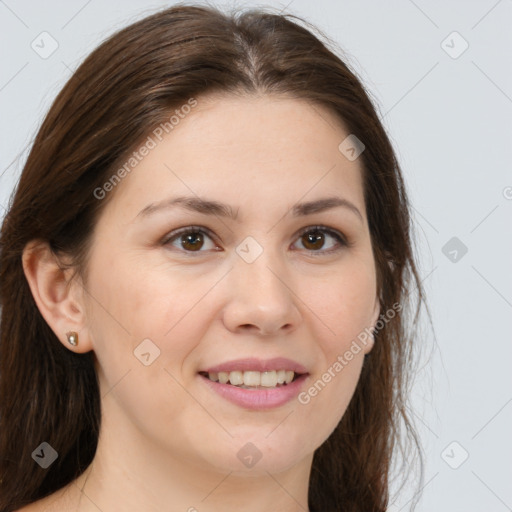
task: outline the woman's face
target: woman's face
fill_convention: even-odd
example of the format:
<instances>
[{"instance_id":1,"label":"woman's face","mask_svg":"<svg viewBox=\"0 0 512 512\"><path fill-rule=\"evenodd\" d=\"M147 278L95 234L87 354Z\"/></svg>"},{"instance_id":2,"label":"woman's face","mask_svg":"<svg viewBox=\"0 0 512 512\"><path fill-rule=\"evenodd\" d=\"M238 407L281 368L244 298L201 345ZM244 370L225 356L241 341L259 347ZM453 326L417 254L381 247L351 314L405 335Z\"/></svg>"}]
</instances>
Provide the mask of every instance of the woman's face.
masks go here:
<instances>
[{"instance_id":1,"label":"woman's face","mask_svg":"<svg viewBox=\"0 0 512 512\"><path fill-rule=\"evenodd\" d=\"M95 229L85 296L89 338L96 356L106 428L114 435L197 468L247 472L281 471L308 460L339 423L356 388L364 355L371 349L371 342L354 351L356 336L373 326L378 316L375 268L365 209L360 159L347 159L338 147L348 135L330 112L301 100L265 96L244 98L213 96L197 99L198 103L168 134L151 135L155 143L117 186ZM314 202L328 198L340 198L354 205L323 208ZM275 385L287 375L283 370L303 375L290 385ZM188 201L172 203L177 197L186 197ZM192 226L191 233L183 234L178 231ZM320 379L315 392L307 392ZM353 358L343 357L350 348Z\"/></svg>"}]
</instances>

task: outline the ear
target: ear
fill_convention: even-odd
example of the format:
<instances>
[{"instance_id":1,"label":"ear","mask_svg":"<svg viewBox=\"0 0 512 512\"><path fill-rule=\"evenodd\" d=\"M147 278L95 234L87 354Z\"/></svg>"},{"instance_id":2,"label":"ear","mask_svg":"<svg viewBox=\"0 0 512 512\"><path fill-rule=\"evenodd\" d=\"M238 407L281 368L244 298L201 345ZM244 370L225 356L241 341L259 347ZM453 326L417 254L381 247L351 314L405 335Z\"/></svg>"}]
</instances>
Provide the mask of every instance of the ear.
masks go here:
<instances>
[{"instance_id":1,"label":"ear","mask_svg":"<svg viewBox=\"0 0 512 512\"><path fill-rule=\"evenodd\" d=\"M370 331L374 329L379 317L380 313L380 303L379 296L376 296L375 303L370 326ZM369 338L364 348L365 355L370 352L374 345L374 340L373 336L369 336Z\"/></svg>"},{"instance_id":2,"label":"ear","mask_svg":"<svg viewBox=\"0 0 512 512\"><path fill-rule=\"evenodd\" d=\"M78 279L71 279L72 268L64 268L61 262L50 248L47 242L39 240L32 240L25 246L22 256L22 265L33 296L40 313L58 338L65 347L79 353L85 353L92 349L86 326L86 319L83 287ZM69 343L66 334L70 331L78 332L78 345L74 346Z\"/></svg>"}]
</instances>

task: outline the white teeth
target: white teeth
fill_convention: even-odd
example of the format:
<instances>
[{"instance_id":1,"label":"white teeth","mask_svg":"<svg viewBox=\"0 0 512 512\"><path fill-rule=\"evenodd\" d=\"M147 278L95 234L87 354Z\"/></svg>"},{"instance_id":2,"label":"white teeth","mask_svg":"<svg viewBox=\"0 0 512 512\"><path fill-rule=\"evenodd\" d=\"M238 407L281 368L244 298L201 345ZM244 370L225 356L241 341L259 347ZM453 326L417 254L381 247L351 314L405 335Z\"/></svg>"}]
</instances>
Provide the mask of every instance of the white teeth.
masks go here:
<instances>
[{"instance_id":1,"label":"white teeth","mask_svg":"<svg viewBox=\"0 0 512 512\"><path fill-rule=\"evenodd\" d=\"M243 374L243 384L247 386L260 386L261 380L261 373L256 371L245 371Z\"/></svg>"},{"instance_id":2,"label":"white teeth","mask_svg":"<svg viewBox=\"0 0 512 512\"><path fill-rule=\"evenodd\" d=\"M229 380L232 385L242 385L244 384L243 373L240 371L233 371L229 373Z\"/></svg>"},{"instance_id":3,"label":"white teeth","mask_svg":"<svg viewBox=\"0 0 512 512\"><path fill-rule=\"evenodd\" d=\"M266 372L250 371L214 372L208 373L208 378L213 381L225 384L229 383L234 386L251 387L262 387L271 388L279 386L277 385L289 384L292 382L295 375L294 371L286 370L279 370L277 371L264 371Z\"/></svg>"},{"instance_id":4,"label":"white teeth","mask_svg":"<svg viewBox=\"0 0 512 512\"><path fill-rule=\"evenodd\" d=\"M275 371L269 371L267 372L262 372L261 375L261 386L266 387L276 387L276 386L278 382L277 376L277 372Z\"/></svg>"}]
</instances>

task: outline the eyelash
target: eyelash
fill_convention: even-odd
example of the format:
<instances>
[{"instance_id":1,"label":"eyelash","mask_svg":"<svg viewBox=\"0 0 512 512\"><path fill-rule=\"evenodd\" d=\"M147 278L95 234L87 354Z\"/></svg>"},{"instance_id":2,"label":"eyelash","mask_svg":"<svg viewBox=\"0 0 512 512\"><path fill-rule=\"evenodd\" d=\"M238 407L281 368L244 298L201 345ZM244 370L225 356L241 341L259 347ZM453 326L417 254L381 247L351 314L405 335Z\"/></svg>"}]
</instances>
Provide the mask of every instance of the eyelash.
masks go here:
<instances>
[{"instance_id":1,"label":"eyelash","mask_svg":"<svg viewBox=\"0 0 512 512\"><path fill-rule=\"evenodd\" d=\"M353 246L342 234L337 231L322 225L317 225L304 228L298 233L297 238L301 237L308 232L323 232L333 237L338 242L339 246L326 250L317 250L319 251L305 249L311 256L319 256L328 255L341 250ZM162 241L162 245L168 245L168 244L181 236L193 233L202 233L206 235L215 242L215 238L209 229L199 226L189 226L189 227L178 229L168 234ZM194 257L206 251L189 251L175 248L180 252L182 252L190 256Z\"/></svg>"}]
</instances>

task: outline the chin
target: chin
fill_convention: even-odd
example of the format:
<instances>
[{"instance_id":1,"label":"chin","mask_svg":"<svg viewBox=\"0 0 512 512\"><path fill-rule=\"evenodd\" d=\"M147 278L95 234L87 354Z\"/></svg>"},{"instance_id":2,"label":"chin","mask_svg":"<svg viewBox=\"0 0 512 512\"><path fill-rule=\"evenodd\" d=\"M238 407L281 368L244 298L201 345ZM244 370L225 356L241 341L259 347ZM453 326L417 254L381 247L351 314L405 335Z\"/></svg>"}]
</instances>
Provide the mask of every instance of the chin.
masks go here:
<instances>
[{"instance_id":1,"label":"chin","mask_svg":"<svg viewBox=\"0 0 512 512\"><path fill-rule=\"evenodd\" d=\"M224 446L216 445L222 450L215 453L209 453L209 463L223 472L233 472L234 474L251 476L260 475L265 475L284 472L295 466L308 456L308 443L303 439L290 435L289 431L278 433L269 433L273 431L259 428L257 433L246 431L246 435L237 435ZM311 452L315 451L311 447Z\"/></svg>"}]
</instances>

